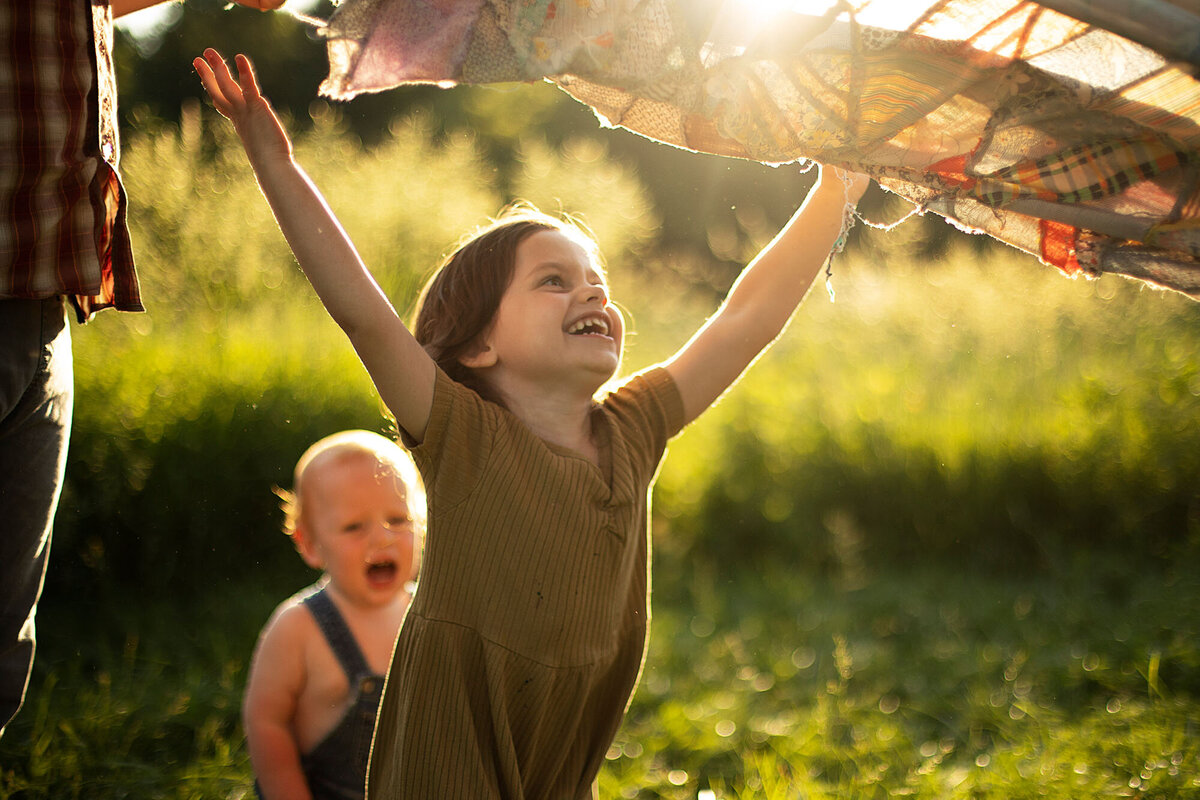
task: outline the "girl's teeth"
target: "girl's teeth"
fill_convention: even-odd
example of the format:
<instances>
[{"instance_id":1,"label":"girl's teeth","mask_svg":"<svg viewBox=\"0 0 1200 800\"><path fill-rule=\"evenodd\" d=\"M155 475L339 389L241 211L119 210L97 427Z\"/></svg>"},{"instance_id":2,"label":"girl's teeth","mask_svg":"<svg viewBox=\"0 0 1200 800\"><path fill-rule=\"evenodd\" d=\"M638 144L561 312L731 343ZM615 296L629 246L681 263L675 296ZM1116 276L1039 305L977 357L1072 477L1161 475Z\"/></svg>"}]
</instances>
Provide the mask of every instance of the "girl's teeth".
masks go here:
<instances>
[{"instance_id":1,"label":"girl's teeth","mask_svg":"<svg viewBox=\"0 0 1200 800\"><path fill-rule=\"evenodd\" d=\"M568 333L576 333L584 331L590 327L603 334L607 334L607 326L602 320L589 320L587 321L579 321L571 326Z\"/></svg>"}]
</instances>

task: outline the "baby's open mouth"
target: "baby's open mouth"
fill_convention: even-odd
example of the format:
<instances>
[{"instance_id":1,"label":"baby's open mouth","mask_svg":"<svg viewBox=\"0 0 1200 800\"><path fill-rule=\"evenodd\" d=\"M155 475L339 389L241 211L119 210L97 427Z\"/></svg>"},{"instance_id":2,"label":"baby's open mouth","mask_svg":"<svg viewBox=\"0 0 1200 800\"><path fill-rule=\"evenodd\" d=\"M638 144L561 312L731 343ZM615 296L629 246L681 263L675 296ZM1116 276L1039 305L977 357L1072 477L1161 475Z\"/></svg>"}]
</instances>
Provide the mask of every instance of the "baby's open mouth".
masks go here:
<instances>
[{"instance_id":1,"label":"baby's open mouth","mask_svg":"<svg viewBox=\"0 0 1200 800\"><path fill-rule=\"evenodd\" d=\"M397 565L392 561L380 561L382 562L370 563L367 567L367 580L373 585L385 585L389 584L395 580L397 572Z\"/></svg>"}]
</instances>

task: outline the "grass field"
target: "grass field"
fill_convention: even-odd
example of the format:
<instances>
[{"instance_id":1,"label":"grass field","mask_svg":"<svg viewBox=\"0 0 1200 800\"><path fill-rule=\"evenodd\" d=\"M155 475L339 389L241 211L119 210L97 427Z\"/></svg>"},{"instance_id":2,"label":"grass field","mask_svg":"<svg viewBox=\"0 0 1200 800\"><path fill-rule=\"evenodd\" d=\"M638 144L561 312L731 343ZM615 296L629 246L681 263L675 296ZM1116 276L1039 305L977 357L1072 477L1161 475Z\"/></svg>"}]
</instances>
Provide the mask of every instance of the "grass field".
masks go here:
<instances>
[{"instance_id":1,"label":"grass field","mask_svg":"<svg viewBox=\"0 0 1200 800\"><path fill-rule=\"evenodd\" d=\"M841 277L839 307L819 301L731 398L673 445L656 492L656 568L652 639L642 682L599 779L603 798L939 798L1190 798L1200 796L1200 517L1195 488L1197 372L1195 351L1175 347L1194 338L1193 309L1134 292L1114 309L1072 287L1070 301L1022 306L994 279L969 270L923 291L957 304L919 329L912 286L899 279L881 291L877 272ZM267 430L279 452L301 446L284 411L303 390L311 403L345 393L303 385L304 370L260 368L241 354L237 329L227 327L225 344L194 352L225 367L174 379L163 338L144 341L156 350L135 361L163 369L155 384L193 387L144 407L152 450L127 437L110 455L105 421L85 422L79 450L125 465L174 454L168 483L154 484L157 464L145 467L149 489L108 499L117 510L143 509L153 524L116 517L121 537L82 527L66 532L39 619L40 649L27 706L0 743L0 798L242 798L252 783L237 712L249 653L270 608L305 579L273 527L268 488L287 467L284 456L255 451L279 471L238 473L242 461L206 451ZM256 368L280 385L222 410ZM973 297L1007 292L1006 319L972 310ZM266 501L268 516L247 528L244 495ZM642 315L642 347L670 322ZM116 554L142 552L136 571L122 571ZM192 409L180 423L158 417L178 408ZM788 425L750 427L759 418L787 418ZM971 346L947 342L953 324Z\"/></svg>"},{"instance_id":2,"label":"grass field","mask_svg":"<svg viewBox=\"0 0 1200 800\"><path fill-rule=\"evenodd\" d=\"M686 601L658 611L655 643L642 690L617 743L603 784L612 796L685 798L709 786L721 797L815 798L916 796L933 798L1094 797L1188 797L1200 792L1200 713L1195 692L1199 685L1195 572L1146 582L1136 575L1093 566L1074 574L1031 579L1000 579L950 567L879 575L854 587L780 574L735 583L710 573Z\"/></svg>"},{"instance_id":3,"label":"grass field","mask_svg":"<svg viewBox=\"0 0 1200 800\"><path fill-rule=\"evenodd\" d=\"M684 563L660 563L651 648L640 688L601 775L602 798L695 798L704 789L721 798L936 798L1111 797L1182 798L1200 796L1200 564L1181 564L1161 576L1129 570L1119 561L1098 560L1071 573L1028 578L996 578L950 567L863 576L856 584L778 571L769 575L690 573ZM63 598L46 606L41 617L44 639L28 705L0 744L0 796L19 798L232 798L245 796L252 781L237 716L247 652L273 599L240 589L175 607L129 604L94 617Z\"/></svg>"}]
</instances>

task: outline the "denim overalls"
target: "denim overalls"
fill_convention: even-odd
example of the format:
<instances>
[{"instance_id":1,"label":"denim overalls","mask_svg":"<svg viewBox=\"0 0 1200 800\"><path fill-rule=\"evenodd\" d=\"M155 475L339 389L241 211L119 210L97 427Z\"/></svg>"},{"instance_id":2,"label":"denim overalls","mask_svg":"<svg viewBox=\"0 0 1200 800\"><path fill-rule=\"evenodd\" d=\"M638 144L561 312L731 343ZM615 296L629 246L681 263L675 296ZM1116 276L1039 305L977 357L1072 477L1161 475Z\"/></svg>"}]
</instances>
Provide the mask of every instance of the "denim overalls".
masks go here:
<instances>
[{"instance_id":1,"label":"denim overalls","mask_svg":"<svg viewBox=\"0 0 1200 800\"><path fill-rule=\"evenodd\" d=\"M382 676L372 673L357 642L325 589L322 588L302 601L313 615L349 680L354 701L338 725L311 752L300 759L314 800L361 800L365 793L366 771L375 722L384 680Z\"/></svg>"}]
</instances>

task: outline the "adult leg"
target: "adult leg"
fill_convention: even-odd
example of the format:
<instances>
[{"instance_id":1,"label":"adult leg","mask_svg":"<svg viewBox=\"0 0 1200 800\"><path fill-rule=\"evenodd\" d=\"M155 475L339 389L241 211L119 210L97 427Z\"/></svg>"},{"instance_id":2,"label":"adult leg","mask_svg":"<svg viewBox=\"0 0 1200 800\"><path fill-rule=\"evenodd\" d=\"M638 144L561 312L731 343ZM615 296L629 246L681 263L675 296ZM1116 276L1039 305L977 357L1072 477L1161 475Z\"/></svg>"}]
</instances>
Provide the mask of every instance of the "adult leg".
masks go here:
<instances>
[{"instance_id":1,"label":"adult leg","mask_svg":"<svg viewBox=\"0 0 1200 800\"><path fill-rule=\"evenodd\" d=\"M34 656L35 644L34 616L43 585L51 539L52 525L63 479L73 406L73 374L71 340L62 297L45 300L0 299L0 735L22 704Z\"/></svg>"}]
</instances>

